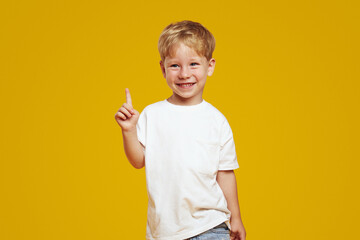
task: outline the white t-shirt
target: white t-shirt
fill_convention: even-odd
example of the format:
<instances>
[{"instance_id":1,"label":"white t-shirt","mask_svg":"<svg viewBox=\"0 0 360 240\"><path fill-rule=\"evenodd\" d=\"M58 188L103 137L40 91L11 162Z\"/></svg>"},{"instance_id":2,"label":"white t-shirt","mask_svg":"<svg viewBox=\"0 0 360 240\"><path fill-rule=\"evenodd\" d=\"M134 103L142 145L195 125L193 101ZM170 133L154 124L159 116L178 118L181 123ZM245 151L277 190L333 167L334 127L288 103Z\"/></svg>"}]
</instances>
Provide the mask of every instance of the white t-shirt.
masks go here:
<instances>
[{"instance_id":1,"label":"white t-shirt","mask_svg":"<svg viewBox=\"0 0 360 240\"><path fill-rule=\"evenodd\" d=\"M140 115L137 126L138 139L145 147L145 166L148 197L147 229L146 234L146 239L171 240L178 240L192 237L212 228L223 222L227 223L229 227L230 212L227 208L227 203L223 193L216 180L217 170L231 170L239 167L236 154L232 131L224 115L204 99L200 104L188 106L175 105L164 100L147 106Z\"/></svg>"}]
</instances>

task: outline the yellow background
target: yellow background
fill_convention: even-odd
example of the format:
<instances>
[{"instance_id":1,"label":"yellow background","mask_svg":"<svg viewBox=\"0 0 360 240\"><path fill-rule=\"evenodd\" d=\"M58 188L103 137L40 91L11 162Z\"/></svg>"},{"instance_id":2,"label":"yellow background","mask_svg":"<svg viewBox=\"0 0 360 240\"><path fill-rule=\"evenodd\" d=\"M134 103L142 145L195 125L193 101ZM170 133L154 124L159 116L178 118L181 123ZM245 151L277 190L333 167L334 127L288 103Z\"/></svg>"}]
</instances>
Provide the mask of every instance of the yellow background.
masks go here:
<instances>
[{"instance_id":1,"label":"yellow background","mask_svg":"<svg viewBox=\"0 0 360 240\"><path fill-rule=\"evenodd\" d=\"M248 240L360 239L359 226L359 132L359 1L225 1L38 1L0 1L0 99L1 103L0 182L0 239L52 240L59 239L144 239L145 233L147 199L144 170L136 170L127 162L122 146L121 130L114 119L115 113L125 100L125 86L131 90L134 107L140 111L148 104L170 97L171 92L161 74L157 49L157 40L162 29L171 22L187 19L201 22L214 34L217 44L214 55L217 61L215 72L206 85L204 98L218 108L228 119L233 129L240 168L236 171L241 212Z\"/></svg>"}]
</instances>

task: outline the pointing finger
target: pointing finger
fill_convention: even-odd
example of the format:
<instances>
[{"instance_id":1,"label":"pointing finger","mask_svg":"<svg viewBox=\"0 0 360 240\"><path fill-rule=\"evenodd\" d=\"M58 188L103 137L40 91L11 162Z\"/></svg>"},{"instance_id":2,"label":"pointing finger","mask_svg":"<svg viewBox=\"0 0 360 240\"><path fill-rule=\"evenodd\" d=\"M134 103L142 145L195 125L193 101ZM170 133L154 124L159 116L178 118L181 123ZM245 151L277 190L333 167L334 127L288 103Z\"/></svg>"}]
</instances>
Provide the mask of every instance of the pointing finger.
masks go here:
<instances>
[{"instance_id":1,"label":"pointing finger","mask_svg":"<svg viewBox=\"0 0 360 240\"><path fill-rule=\"evenodd\" d=\"M127 103L131 106L132 106L132 102L130 92L128 88L125 89L126 97L126 103Z\"/></svg>"}]
</instances>

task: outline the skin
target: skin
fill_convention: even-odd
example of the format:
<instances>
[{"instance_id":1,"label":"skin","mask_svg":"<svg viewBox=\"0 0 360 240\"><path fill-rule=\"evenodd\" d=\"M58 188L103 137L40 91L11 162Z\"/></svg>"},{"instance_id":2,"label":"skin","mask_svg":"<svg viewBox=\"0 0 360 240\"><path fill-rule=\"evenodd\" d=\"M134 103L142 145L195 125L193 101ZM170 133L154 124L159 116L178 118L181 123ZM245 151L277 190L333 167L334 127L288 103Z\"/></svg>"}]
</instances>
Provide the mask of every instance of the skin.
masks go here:
<instances>
[{"instance_id":1,"label":"skin","mask_svg":"<svg viewBox=\"0 0 360 240\"><path fill-rule=\"evenodd\" d=\"M174 47L174 55L166 57L164 61L160 61L160 66L164 77L168 85L173 90L173 95L167 100L172 103L179 105L194 105L202 102L202 96L207 77L213 74L215 66L215 61L214 57L209 60L202 56L200 56L191 48L181 43ZM184 83L194 83L194 85L188 88L181 87L179 84L183 84Z\"/></svg>"},{"instance_id":2,"label":"skin","mask_svg":"<svg viewBox=\"0 0 360 240\"><path fill-rule=\"evenodd\" d=\"M233 170L228 170L226 171L218 171L217 177L217 181L219 185L223 192L227 202L227 207L231 213L230 223L231 227L230 240L245 240L246 236L246 232L244 226L242 222L239 205L238 200L236 178Z\"/></svg>"},{"instance_id":3,"label":"skin","mask_svg":"<svg viewBox=\"0 0 360 240\"><path fill-rule=\"evenodd\" d=\"M167 99L171 103L178 105L194 105L202 102L202 96L207 77L213 74L215 66L215 59L211 58L210 61L203 56L199 56L196 51L181 43L175 46L173 56L166 57L164 61L160 61L160 65L163 75L166 80L168 85L173 90L173 95ZM139 117L139 112L134 109L132 105L132 101L129 89L126 88L125 92L126 98L126 102L119 109L115 115L115 119L122 130L125 153L129 161L134 167L139 169L145 166L144 146L138 141L136 125ZM238 201L237 187L235 175L233 170L227 171L218 171L217 177L217 181L224 194L227 202L227 206L231 213L231 217L230 221L231 227L231 231L230 236L231 240L245 240L246 234L242 221ZM180 85L186 83L193 83L192 87L187 87Z\"/></svg>"},{"instance_id":4,"label":"skin","mask_svg":"<svg viewBox=\"0 0 360 240\"><path fill-rule=\"evenodd\" d=\"M133 108L132 103L131 97L129 89L126 88L125 92L126 94L126 102L119 109L115 115L115 119L121 128L122 129L123 141L125 153L129 161L135 168L139 169L145 166L144 146L138 141L136 125L139 117L139 112Z\"/></svg>"}]
</instances>

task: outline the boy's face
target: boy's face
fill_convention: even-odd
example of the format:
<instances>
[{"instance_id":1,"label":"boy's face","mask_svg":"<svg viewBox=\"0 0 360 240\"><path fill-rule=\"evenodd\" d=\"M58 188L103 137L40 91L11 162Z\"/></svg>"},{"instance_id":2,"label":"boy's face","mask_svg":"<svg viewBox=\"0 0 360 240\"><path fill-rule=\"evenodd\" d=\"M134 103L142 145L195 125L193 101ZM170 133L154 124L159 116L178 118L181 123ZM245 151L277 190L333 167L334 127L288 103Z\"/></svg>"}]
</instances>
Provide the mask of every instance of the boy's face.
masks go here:
<instances>
[{"instance_id":1,"label":"boy's face","mask_svg":"<svg viewBox=\"0 0 360 240\"><path fill-rule=\"evenodd\" d=\"M160 61L160 63L163 75L166 79L167 83L174 93L168 100L174 104L183 105L194 105L202 102L202 95L206 81L207 76L211 76L214 70L215 64L215 59L211 59L208 61L204 56L200 56L191 48L181 43L175 47L174 56L167 56L164 61Z\"/></svg>"}]
</instances>

